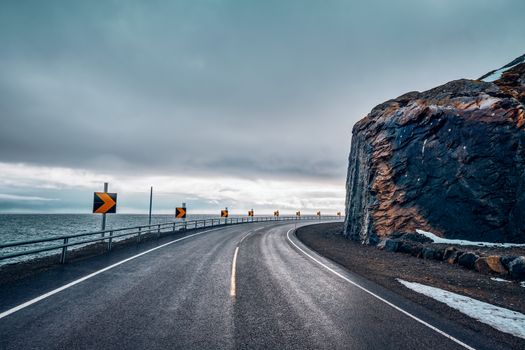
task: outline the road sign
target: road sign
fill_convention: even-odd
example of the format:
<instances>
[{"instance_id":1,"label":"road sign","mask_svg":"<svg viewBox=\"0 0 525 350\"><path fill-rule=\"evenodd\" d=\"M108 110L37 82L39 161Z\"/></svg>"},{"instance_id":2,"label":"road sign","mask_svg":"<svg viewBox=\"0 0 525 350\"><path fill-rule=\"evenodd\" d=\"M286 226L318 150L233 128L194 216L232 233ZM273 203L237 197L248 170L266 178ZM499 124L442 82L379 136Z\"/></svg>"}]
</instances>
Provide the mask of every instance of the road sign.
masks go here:
<instances>
[{"instance_id":1,"label":"road sign","mask_svg":"<svg viewBox=\"0 0 525 350\"><path fill-rule=\"evenodd\" d=\"M248 211L248 215L249 217L253 217L254 215L254 210L252 209Z\"/></svg>"},{"instance_id":2,"label":"road sign","mask_svg":"<svg viewBox=\"0 0 525 350\"><path fill-rule=\"evenodd\" d=\"M186 208L184 207L176 207L176 219L185 219L186 217Z\"/></svg>"},{"instance_id":3,"label":"road sign","mask_svg":"<svg viewBox=\"0 0 525 350\"><path fill-rule=\"evenodd\" d=\"M337 216L341 217L339 216L341 216L341 212L337 212Z\"/></svg>"},{"instance_id":4,"label":"road sign","mask_svg":"<svg viewBox=\"0 0 525 350\"><path fill-rule=\"evenodd\" d=\"M279 210L275 211L274 210L274 215L275 217L279 217Z\"/></svg>"},{"instance_id":5,"label":"road sign","mask_svg":"<svg viewBox=\"0 0 525 350\"><path fill-rule=\"evenodd\" d=\"M321 216L321 211L318 211L317 214L317 216Z\"/></svg>"},{"instance_id":6,"label":"road sign","mask_svg":"<svg viewBox=\"0 0 525 350\"><path fill-rule=\"evenodd\" d=\"M301 216L301 212L299 211L297 211L296 214L297 217L300 217Z\"/></svg>"},{"instance_id":7,"label":"road sign","mask_svg":"<svg viewBox=\"0 0 525 350\"><path fill-rule=\"evenodd\" d=\"M93 213L105 214L108 213L116 213L117 193L95 192L94 195L93 209Z\"/></svg>"},{"instance_id":8,"label":"road sign","mask_svg":"<svg viewBox=\"0 0 525 350\"><path fill-rule=\"evenodd\" d=\"M227 209L223 210L221 210L221 217L223 217L227 218L229 215L229 213Z\"/></svg>"}]
</instances>

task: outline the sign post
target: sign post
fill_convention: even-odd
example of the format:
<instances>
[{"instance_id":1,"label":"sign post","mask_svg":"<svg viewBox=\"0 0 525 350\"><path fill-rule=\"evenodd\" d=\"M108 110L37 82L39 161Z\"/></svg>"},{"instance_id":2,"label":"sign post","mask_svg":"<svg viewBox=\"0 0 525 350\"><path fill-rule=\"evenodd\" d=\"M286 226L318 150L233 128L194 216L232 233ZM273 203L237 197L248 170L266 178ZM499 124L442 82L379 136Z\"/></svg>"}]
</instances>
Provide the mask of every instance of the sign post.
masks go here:
<instances>
[{"instance_id":1,"label":"sign post","mask_svg":"<svg viewBox=\"0 0 525 350\"><path fill-rule=\"evenodd\" d=\"M149 210L149 218L148 222L150 226L151 225L152 217L152 198L153 192L153 188L151 185L150 189L150 193Z\"/></svg>"},{"instance_id":2,"label":"sign post","mask_svg":"<svg viewBox=\"0 0 525 350\"><path fill-rule=\"evenodd\" d=\"M223 210L221 210L221 217L224 217L225 219L225 224L227 224L227 219L229 215L228 207L224 207L226 208Z\"/></svg>"},{"instance_id":3,"label":"sign post","mask_svg":"<svg viewBox=\"0 0 525 350\"><path fill-rule=\"evenodd\" d=\"M106 224L106 213L116 213L117 197L117 193L108 193L108 183L104 183L104 192L95 192L94 195L93 209L93 213L97 213L102 214L102 223L101 230L105 232ZM104 237L104 232L102 232L102 237Z\"/></svg>"},{"instance_id":4,"label":"sign post","mask_svg":"<svg viewBox=\"0 0 525 350\"><path fill-rule=\"evenodd\" d=\"M184 224L182 229L186 229L186 218L187 214L186 203L182 203L182 206L180 207L176 207L175 214L175 218L178 219L182 219Z\"/></svg>"},{"instance_id":5,"label":"sign post","mask_svg":"<svg viewBox=\"0 0 525 350\"><path fill-rule=\"evenodd\" d=\"M102 216L102 231L103 231L105 231L106 225L106 213L104 212ZM104 184L104 190L103 188L104 193L107 193L108 191L108 184L106 181ZM105 235L105 233L103 232L102 235L103 238Z\"/></svg>"},{"instance_id":6,"label":"sign post","mask_svg":"<svg viewBox=\"0 0 525 350\"><path fill-rule=\"evenodd\" d=\"M186 220L187 213L186 204L184 201L182 204L182 208L184 212L183 219L184 225L184 229L188 228L187 227Z\"/></svg>"},{"instance_id":7,"label":"sign post","mask_svg":"<svg viewBox=\"0 0 525 350\"><path fill-rule=\"evenodd\" d=\"M182 203L182 207L176 207L176 219L186 219L187 212L186 209L185 203Z\"/></svg>"}]
</instances>

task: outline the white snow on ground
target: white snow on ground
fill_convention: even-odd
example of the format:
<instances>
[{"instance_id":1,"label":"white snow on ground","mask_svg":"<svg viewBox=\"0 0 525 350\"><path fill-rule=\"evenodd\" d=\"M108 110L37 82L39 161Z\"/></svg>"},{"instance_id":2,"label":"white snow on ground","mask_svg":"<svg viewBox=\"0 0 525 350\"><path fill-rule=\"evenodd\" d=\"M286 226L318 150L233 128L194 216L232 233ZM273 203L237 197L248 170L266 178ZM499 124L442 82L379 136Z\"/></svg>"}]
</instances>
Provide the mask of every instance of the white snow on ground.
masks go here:
<instances>
[{"instance_id":1,"label":"white snow on ground","mask_svg":"<svg viewBox=\"0 0 525 350\"><path fill-rule=\"evenodd\" d=\"M450 239L442 238L430 232L424 231L416 228L416 232L425 236L431 239L435 243L449 244L460 245L475 246L498 247L506 248L511 247L525 247L525 244L503 243L482 242L470 241L466 240Z\"/></svg>"},{"instance_id":2,"label":"white snow on ground","mask_svg":"<svg viewBox=\"0 0 525 350\"><path fill-rule=\"evenodd\" d=\"M505 279L495 277L491 277L490 279L497 282L503 282L510 283L513 282Z\"/></svg>"},{"instance_id":3,"label":"white snow on ground","mask_svg":"<svg viewBox=\"0 0 525 350\"><path fill-rule=\"evenodd\" d=\"M521 313L500 307L471 298L441 289L413 282L409 282L401 279L397 279L401 284L414 291L432 298L449 306L467 315L500 331L525 339L525 315Z\"/></svg>"}]
</instances>

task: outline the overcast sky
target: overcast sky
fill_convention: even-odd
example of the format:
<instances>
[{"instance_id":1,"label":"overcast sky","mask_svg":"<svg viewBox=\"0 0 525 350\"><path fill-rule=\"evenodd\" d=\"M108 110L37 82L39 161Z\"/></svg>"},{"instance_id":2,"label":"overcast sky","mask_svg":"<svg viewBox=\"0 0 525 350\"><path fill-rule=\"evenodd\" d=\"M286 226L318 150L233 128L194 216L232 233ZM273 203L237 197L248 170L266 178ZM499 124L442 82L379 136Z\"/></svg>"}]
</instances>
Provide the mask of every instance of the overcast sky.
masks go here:
<instances>
[{"instance_id":1,"label":"overcast sky","mask_svg":"<svg viewBox=\"0 0 525 350\"><path fill-rule=\"evenodd\" d=\"M216 212L224 205L239 213L253 207L257 213L269 213L276 208L288 213L301 208L306 212L344 210L344 186L352 125L377 104L412 90L424 90L457 78L474 78L503 65L525 52L524 0L501 0L309 1L305 0L251 1L12 1L0 2L0 212L91 212L93 191L101 190L103 181L110 181L110 191L119 192L119 213L147 212L149 185L155 186L155 212L171 213L176 205L187 201L191 212Z\"/></svg>"}]
</instances>

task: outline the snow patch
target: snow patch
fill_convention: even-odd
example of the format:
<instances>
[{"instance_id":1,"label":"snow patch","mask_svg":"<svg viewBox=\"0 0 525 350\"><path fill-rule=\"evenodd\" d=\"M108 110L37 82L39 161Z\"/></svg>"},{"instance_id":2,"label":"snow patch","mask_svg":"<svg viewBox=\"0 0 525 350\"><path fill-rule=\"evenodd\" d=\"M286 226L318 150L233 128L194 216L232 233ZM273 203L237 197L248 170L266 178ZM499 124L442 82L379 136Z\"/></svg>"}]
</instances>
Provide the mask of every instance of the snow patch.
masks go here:
<instances>
[{"instance_id":1,"label":"snow patch","mask_svg":"<svg viewBox=\"0 0 525 350\"><path fill-rule=\"evenodd\" d=\"M521 281L520 286L525 288L525 281L523 282L522 283Z\"/></svg>"},{"instance_id":2,"label":"snow patch","mask_svg":"<svg viewBox=\"0 0 525 350\"><path fill-rule=\"evenodd\" d=\"M489 278L494 281L499 282L511 283L513 281L510 281L505 279L494 277Z\"/></svg>"},{"instance_id":3,"label":"snow patch","mask_svg":"<svg viewBox=\"0 0 525 350\"><path fill-rule=\"evenodd\" d=\"M509 67L504 67L494 71L493 73L483 79L482 80L482 81L487 82L493 82L501 78L503 73L523 62L519 62Z\"/></svg>"},{"instance_id":4,"label":"snow patch","mask_svg":"<svg viewBox=\"0 0 525 350\"><path fill-rule=\"evenodd\" d=\"M427 141L427 139L425 139L423 143L422 150L422 157L424 157L425 148Z\"/></svg>"},{"instance_id":5,"label":"snow patch","mask_svg":"<svg viewBox=\"0 0 525 350\"><path fill-rule=\"evenodd\" d=\"M425 230L416 229L416 232L425 236L431 239L434 243L443 244L449 244L471 246L499 247L503 248L514 247L525 247L525 244L505 243L481 242L465 240L453 239L448 239L440 237L430 232L424 231Z\"/></svg>"},{"instance_id":6,"label":"snow patch","mask_svg":"<svg viewBox=\"0 0 525 350\"><path fill-rule=\"evenodd\" d=\"M414 282L410 282L400 279L396 279L402 284L408 288L418 293L425 295L445 304L463 313L464 314L503 332L525 339L525 315L521 313L500 307L458 294L447 291L442 289L429 286Z\"/></svg>"}]
</instances>

